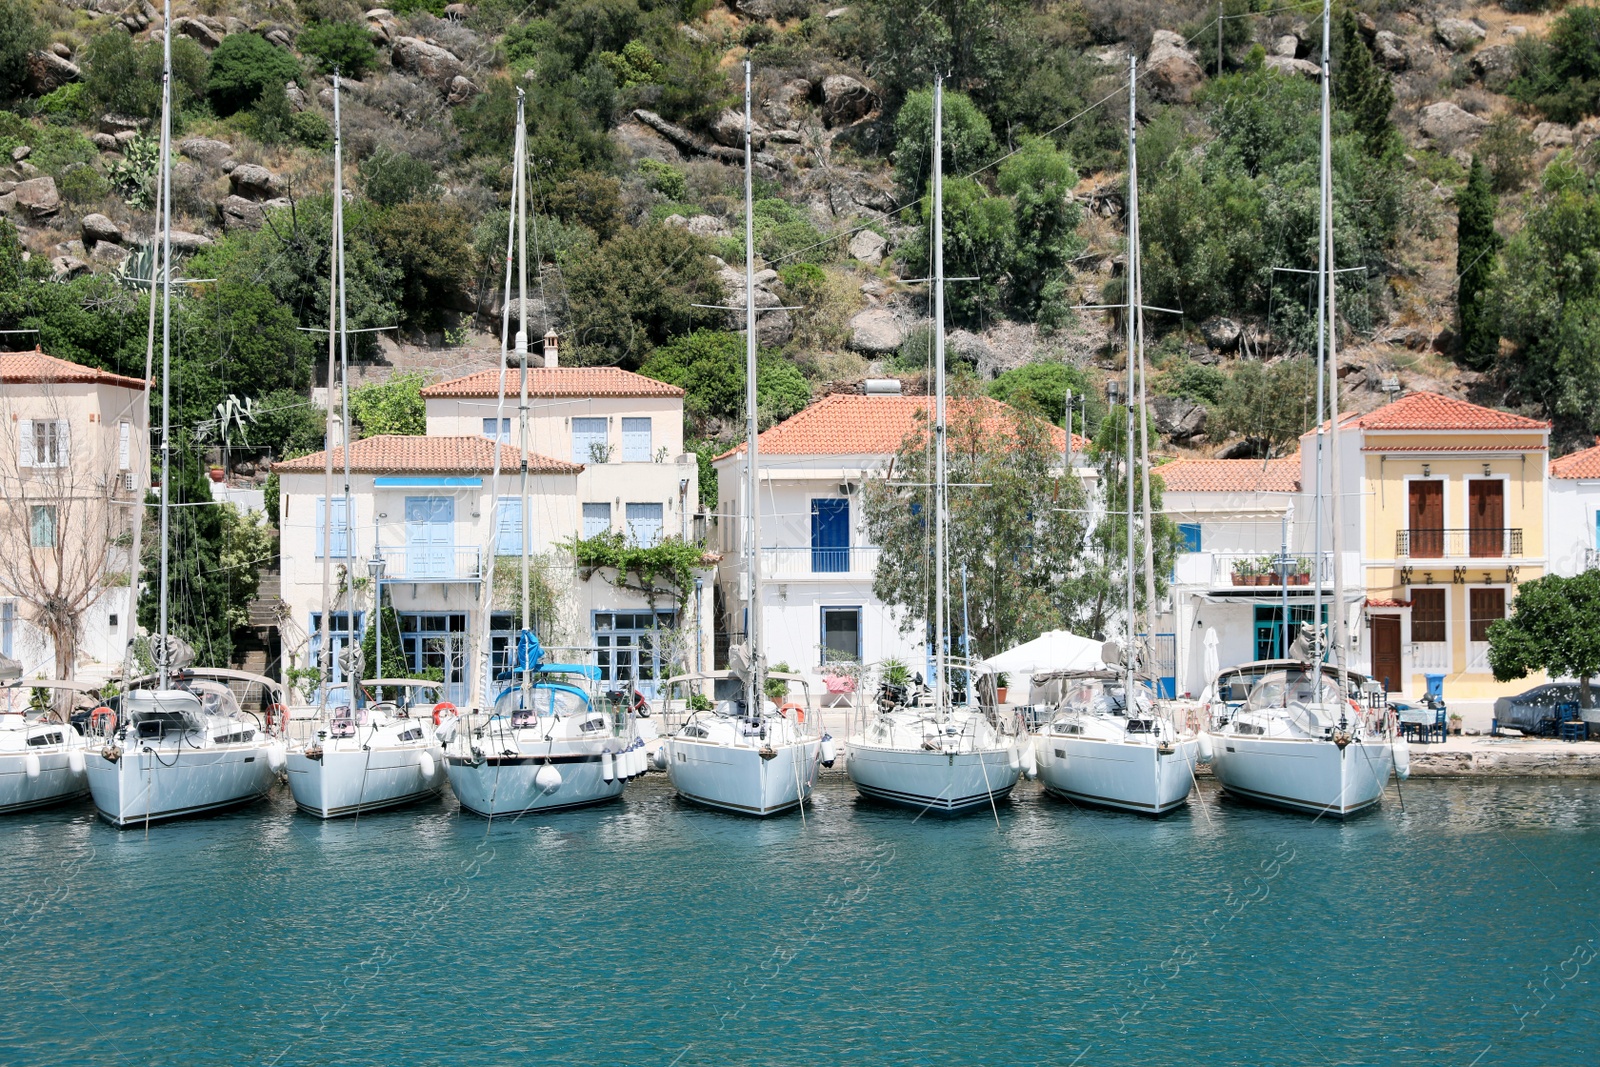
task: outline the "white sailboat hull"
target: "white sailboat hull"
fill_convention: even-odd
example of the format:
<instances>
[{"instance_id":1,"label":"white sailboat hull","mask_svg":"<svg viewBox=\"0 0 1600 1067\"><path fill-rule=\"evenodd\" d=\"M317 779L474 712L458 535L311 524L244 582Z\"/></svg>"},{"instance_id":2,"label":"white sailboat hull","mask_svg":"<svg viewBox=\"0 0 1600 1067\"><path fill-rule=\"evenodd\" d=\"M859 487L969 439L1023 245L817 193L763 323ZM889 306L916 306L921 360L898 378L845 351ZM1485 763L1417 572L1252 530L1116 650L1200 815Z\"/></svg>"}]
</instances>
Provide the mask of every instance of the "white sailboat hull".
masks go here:
<instances>
[{"instance_id":1,"label":"white sailboat hull","mask_svg":"<svg viewBox=\"0 0 1600 1067\"><path fill-rule=\"evenodd\" d=\"M463 810L485 817L498 817L563 811L613 800L622 795L626 780L615 776L608 781L604 778L600 748L578 751L558 743L547 754L502 756L489 755L476 759L453 752L445 758L451 786ZM548 791L536 781L540 769L552 766L562 777L558 788Z\"/></svg>"},{"instance_id":2,"label":"white sailboat hull","mask_svg":"<svg viewBox=\"0 0 1600 1067\"><path fill-rule=\"evenodd\" d=\"M82 762L77 770L73 770L70 751L63 746L50 749L0 753L0 814L25 811L66 802L83 796L88 790L86 775ZM37 774L28 775L28 756L37 759ZM82 760L83 752L81 744L77 750Z\"/></svg>"},{"instance_id":3,"label":"white sailboat hull","mask_svg":"<svg viewBox=\"0 0 1600 1067\"><path fill-rule=\"evenodd\" d=\"M1392 750L1388 743L1355 741L1341 751L1332 741L1300 738L1254 738L1225 733L1213 735L1213 770L1222 787L1230 794L1263 804L1316 815L1350 816L1369 808L1379 800L1395 764Z\"/></svg>"},{"instance_id":4,"label":"white sailboat hull","mask_svg":"<svg viewBox=\"0 0 1600 1067\"><path fill-rule=\"evenodd\" d=\"M102 818L121 828L218 811L251 802L267 795L277 778L272 749L282 747L278 741L266 740L198 749L167 744L126 751L114 761L97 752L92 750L87 757L87 779L95 805Z\"/></svg>"},{"instance_id":5,"label":"white sailboat hull","mask_svg":"<svg viewBox=\"0 0 1600 1067\"><path fill-rule=\"evenodd\" d=\"M728 745L673 736L664 741L669 778L676 792L686 800L720 810L756 816L770 816L794 810L809 798L817 778L821 744L814 738L771 746L771 759L763 759L758 748L748 745Z\"/></svg>"},{"instance_id":6,"label":"white sailboat hull","mask_svg":"<svg viewBox=\"0 0 1600 1067\"><path fill-rule=\"evenodd\" d=\"M1192 787L1199 746L1197 739L1175 741L1170 754L1162 754L1155 744L1076 737L1041 735L1035 741L1040 780L1046 791L1072 801L1150 815L1162 815L1185 804Z\"/></svg>"},{"instance_id":7,"label":"white sailboat hull","mask_svg":"<svg viewBox=\"0 0 1600 1067\"><path fill-rule=\"evenodd\" d=\"M371 812L438 797L446 780L442 748L436 743L374 747L367 750L325 750L315 759L302 750L288 754L288 779L296 805L307 814L329 819Z\"/></svg>"},{"instance_id":8,"label":"white sailboat hull","mask_svg":"<svg viewBox=\"0 0 1600 1067\"><path fill-rule=\"evenodd\" d=\"M1015 761L1012 748L962 752L919 751L881 748L854 742L845 745L847 774L864 797L937 814L954 815L985 808L1007 797L1020 779L1020 760Z\"/></svg>"}]
</instances>

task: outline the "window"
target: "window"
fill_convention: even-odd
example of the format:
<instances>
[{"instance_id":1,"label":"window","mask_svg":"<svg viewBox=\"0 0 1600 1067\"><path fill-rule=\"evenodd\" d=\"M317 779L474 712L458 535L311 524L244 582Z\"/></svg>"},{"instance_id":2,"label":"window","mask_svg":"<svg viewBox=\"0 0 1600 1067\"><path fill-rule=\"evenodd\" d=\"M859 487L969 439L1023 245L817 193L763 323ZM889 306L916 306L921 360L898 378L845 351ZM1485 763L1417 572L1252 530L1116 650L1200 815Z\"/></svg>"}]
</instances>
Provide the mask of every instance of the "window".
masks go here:
<instances>
[{"instance_id":1,"label":"window","mask_svg":"<svg viewBox=\"0 0 1600 1067\"><path fill-rule=\"evenodd\" d=\"M811 500L811 570L815 573L841 573L849 570L850 525L849 499L818 498Z\"/></svg>"},{"instance_id":2,"label":"window","mask_svg":"<svg viewBox=\"0 0 1600 1067\"><path fill-rule=\"evenodd\" d=\"M31 545L35 548L52 548L56 547L57 529L57 510L55 505L32 505L31 510Z\"/></svg>"},{"instance_id":3,"label":"window","mask_svg":"<svg viewBox=\"0 0 1600 1067\"><path fill-rule=\"evenodd\" d=\"M1503 589L1471 589L1469 593L1469 613L1470 630L1469 639L1474 642L1487 642L1488 638L1487 633L1489 626L1505 617L1505 593Z\"/></svg>"},{"instance_id":4,"label":"window","mask_svg":"<svg viewBox=\"0 0 1600 1067\"><path fill-rule=\"evenodd\" d=\"M332 557L337 558L345 558L349 556L350 533L350 524L346 497L338 497L333 500L334 527L332 534ZM318 496L316 505L315 552L316 558L323 558L326 540L326 499Z\"/></svg>"},{"instance_id":5,"label":"window","mask_svg":"<svg viewBox=\"0 0 1600 1067\"><path fill-rule=\"evenodd\" d=\"M131 424L124 420L119 423L119 440L118 444L119 464L119 469L125 471L129 470L131 465Z\"/></svg>"},{"instance_id":6,"label":"window","mask_svg":"<svg viewBox=\"0 0 1600 1067\"><path fill-rule=\"evenodd\" d=\"M20 453L19 460L21 466L35 468L53 468L68 465L68 423L64 420L22 420L19 424Z\"/></svg>"},{"instance_id":7,"label":"window","mask_svg":"<svg viewBox=\"0 0 1600 1067\"><path fill-rule=\"evenodd\" d=\"M1203 541L1202 534L1202 525L1198 523L1179 523L1178 528L1184 544L1184 552L1201 552Z\"/></svg>"},{"instance_id":8,"label":"window","mask_svg":"<svg viewBox=\"0 0 1600 1067\"><path fill-rule=\"evenodd\" d=\"M606 502L585 502L583 506L582 516L583 520L583 538L588 539L611 530L611 504Z\"/></svg>"},{"instance_id":9,"label":"window","mask_svg":"<svg viewBox=\"0 0 1600 1067\"><path fill-rule=\"evenodd\" d=\"M1412 642L1447 642L1446 589L1412 588Z\"/></svg>"},{"instance_id":10,"label":"window","mask_svg":"<svg viewBox=\"0 0 1600 1067\"><path fill-rule=\"evenodd\" d=\"M573 461L580 464L608 462L609 458L607 418L572 418Z\"/></svg>"},{"instance_id":11,"label":"window","mask_svg":"<svg viewBox=\"0 0 1600 1067\"><path fill-rule=\"evenodd\" d=\"M9 657L14 655L14 636L16 612L14 602L0 603L0 655L4 655Z\"/></svg>"},{"instance_id":12,"label":"window","mask_svg":"<svg viewBox=\"0 0 1600 1067\"><path fill-rule=\"evenodd\" d=\"M847 659L859 662L862 658L860 621L861 611L860 607L821 607L821 640L822 660L824 664L834 660Z\"/></svg>"},{"instance_id":13,"label":"window","mask_svg":"<svg viewBox=\"0 0 1600 1067\"><path fill-rule=\"evenodd\" d=\"M625 507L625 515L629 540L642 547L651 547L661 542L663 527L663 505L659 503L628 503Z\"/></svg>"},{"instance_id":14,"label":"window","mask_svg":"<svg viewBox=\"0 0 1600 1067\"><path fill-rule=\"evenodd\" d=\"M487 418L482 419L483 435L490 439L509 444L511 440L511 419L509 417L501 419ZM499 429L497 434L495 425L499 421Z\"/></svg>"},{"instance_id":15,"label":"window","mask_svg":"<svg viewBox=\"0 0 1600 1067\"><path fill-rule=\"evenodd\" d=\"M673 611L641 612L596 612L593 617L594 642L597 648L597 665L601 671L603 683L612 685L631 680L647 695L653 695L656 680L670 674L671 664L669 654L661 650L659 633L676 629L677 617Z\"/></svg>"},{"instance_id":16,"label":"window","mask_svg":"<svg viewBox=\"0 0 1600 1067\"><path fill-rule=\"evenodd\" d=\"M523 532L522 523L522 500L517 497L501 497L498 501L497 533L495 550L497 555L521 555Z\"/></svg>"},{"instance_id":17,"label":"window","mask_svg":"<svg viewBox=\"0 0 1600 1067\"><path fill-rule=\"evenodd\" d=\"M624 417L622 421L623 453L622 457L624 462L650 462L652 458L651 419L647 417L636 418Z\"/></svg>"}]
</instances>

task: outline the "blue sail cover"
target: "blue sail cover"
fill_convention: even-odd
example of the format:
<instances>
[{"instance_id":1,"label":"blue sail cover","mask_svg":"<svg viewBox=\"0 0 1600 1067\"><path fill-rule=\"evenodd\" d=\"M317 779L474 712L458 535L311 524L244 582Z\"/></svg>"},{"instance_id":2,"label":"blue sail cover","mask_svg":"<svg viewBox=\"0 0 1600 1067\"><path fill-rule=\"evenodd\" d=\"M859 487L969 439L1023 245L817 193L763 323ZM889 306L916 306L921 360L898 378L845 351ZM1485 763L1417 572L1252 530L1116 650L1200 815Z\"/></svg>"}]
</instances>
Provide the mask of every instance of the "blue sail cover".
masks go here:
<instances>
[{"instance_id":1,"label":"blue sail cover","mask_svg":"<svg viewBox=\"0 0 1600 1067\"><path fill-rule=\"evenodd\" d=\"M510 667L498 675L497 680L506 680L519 673L579 674L597 680L600 676L599 668L581 665L545 663L542 646L536 633L531 630L520 630L517 638L514 657Z\"/></svg>"}]
</instances>

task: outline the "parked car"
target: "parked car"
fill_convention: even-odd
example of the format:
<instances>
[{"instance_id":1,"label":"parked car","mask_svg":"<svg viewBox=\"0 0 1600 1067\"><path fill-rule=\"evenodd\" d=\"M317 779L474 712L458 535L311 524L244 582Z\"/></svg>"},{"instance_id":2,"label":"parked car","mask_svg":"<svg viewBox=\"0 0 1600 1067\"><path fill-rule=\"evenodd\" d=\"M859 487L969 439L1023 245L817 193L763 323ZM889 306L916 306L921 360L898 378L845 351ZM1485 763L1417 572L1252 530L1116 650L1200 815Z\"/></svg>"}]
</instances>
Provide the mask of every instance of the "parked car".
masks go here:
<instances>
[{"instance_id":1,"label":"parked car","mask_svg":"<svg viewBox=\"0 0 1600 1067\"><path fill-rule=\"evenodd\" d=\"M1520 694L1497 699L1494 705L1494 716L1499 726L1519 729L1525 734L1554 734L1559 719L1557 706L1565 703L1580 704L1579 682L1573 681L1558 681L1537 686ZM1600 700L1600 682L1591 681L1591 699Z\"/></svg>"}]
</instances>

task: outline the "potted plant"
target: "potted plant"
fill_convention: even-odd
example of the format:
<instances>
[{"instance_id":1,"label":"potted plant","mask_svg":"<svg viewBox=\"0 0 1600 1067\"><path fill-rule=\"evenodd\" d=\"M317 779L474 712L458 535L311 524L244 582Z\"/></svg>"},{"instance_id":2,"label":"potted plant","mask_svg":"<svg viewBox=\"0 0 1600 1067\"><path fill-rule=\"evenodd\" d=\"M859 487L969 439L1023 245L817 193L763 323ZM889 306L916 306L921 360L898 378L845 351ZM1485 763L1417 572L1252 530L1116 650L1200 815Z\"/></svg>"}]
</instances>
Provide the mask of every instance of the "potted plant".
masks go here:
<instances>
[{"instance_id":1,"label":"potted plant","mask_svg":"<svg viewBox=\"0 0 1600 1067\"><path fill-rule=\"evenodd\" d=\"M996 682L996 698L998 703L1003 704L1007 702L1008 688L1008 675L1002 672L997 675Z\"/></svg>"},{"instance_id":2,"label":"potted plant","mask_svg":"<svg viewBox=\"0 0 1600 1067\"><path fill-rule=\"evenodd\" d=\"M1454 736L1459 736L1462 732L1462 715L1453 712L1448 715L1447 720L1450 734Z\"/></svg>"},{"instance_id":3,"label":"potted plant","mask_svg":"<svg viewBox=\"0 0 1600 1067\"><path fill-rule=\"evenodd\" d=\"M1234 586L1244 586L1253 584L1252 569L1252 562L1247 559L1236 559L1232 565L1232 578Z\"/></svg>"}]
</instances>

